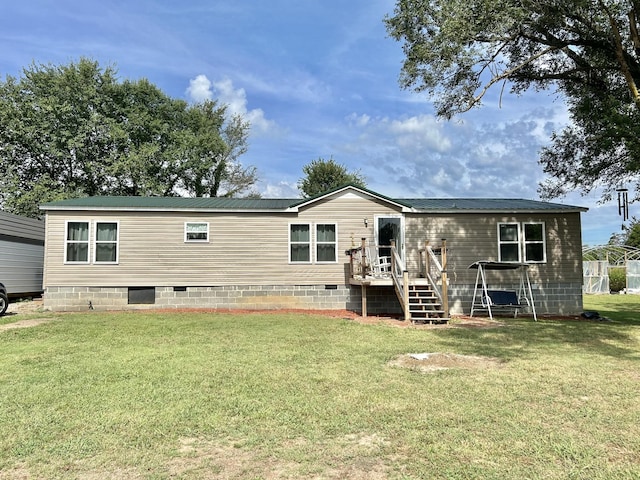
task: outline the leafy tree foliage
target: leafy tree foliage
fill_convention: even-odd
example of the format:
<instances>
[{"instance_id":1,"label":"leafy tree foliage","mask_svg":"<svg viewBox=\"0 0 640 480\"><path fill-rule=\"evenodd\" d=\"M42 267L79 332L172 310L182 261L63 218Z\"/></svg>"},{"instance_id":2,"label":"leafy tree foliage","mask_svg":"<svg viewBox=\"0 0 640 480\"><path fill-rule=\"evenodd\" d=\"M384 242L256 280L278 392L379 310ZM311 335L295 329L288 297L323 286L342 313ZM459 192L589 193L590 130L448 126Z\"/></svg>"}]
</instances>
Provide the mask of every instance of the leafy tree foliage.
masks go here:
<instances>
[{"instance_id":1,"label":"leafy tree foliage","mask_svg":"<svg viewBox=\"0 0 640 480\"><path fill-rule=\"evenodd\" d=\"M331 157L328 161L319 157L303 167L303 172L306 176L298 181L298 187L303 196L306 198L312 197L343 185L350 184L362 187L366 187L365 178L359 171L349 172L345 166L337 163Z\"/></svg>"},{"instance_id":2,"label":"leafy tree foliage","mask_svg":"<svg viewBox=\"0 0 640 480\"><path fill-rule=\"evenodd\" d=\"M623 224L622 229L620 232L612 234L608 242L609 245L624 246L628 246L638 248L640 248L640 220L636 217L632 217L628 225Z\"/></svg>"},{"instance_id":3,"label":"leafy tree foliage","mask_svg":"<svg viewBox=\"0 0 640 480\"><path fill-rule=\"evenodd\" d=\"M634 217L629 227L628 228L626 237L625 241L625 245L637 248L640 248L640 221Z\"/></svg>"},{"instance_id":4,"label":"leafy tree foliage","mask_svg":"<svg viewBox=\"0 0 640 480\"><path fill-rule=\"evenodd\" d=\"M250 189L256 180L255 167L243 168L237 158L245 152L249 125L239 117L228 118L225 107L211 101L193 105L169 97L145 79L119 81L113 67L102 68L94 61L83 59L65 66L33 65L24 70L21 78L8 77L0 85L0 161L0 202L5 210L28 216L39 216L39 203L62 198L95 195L148 195L237 196Z\"/></svg>"},{"instance_id":5,"label":"leafy tree foliage","mask_svg":"<svg viewBox=\"0 0 640 480\"><path fill-rule=\"evenodd\" d=\"M553 177L540 186L540 193L547 198L559 196L577 188L585 193L599 187L603 188L603 199L609 199L617 184L636 181L636 197L640 175L640 43L639 28L640 2L636 0L398 0L394 15L385 19L389 34L403 43L405 58L399 81L403 87L427 92L434 98L438 114L447 118L480 105L486 92L494 86L520 93L530 88L541 89L556 88L568 102L572 125L553 136L551 145L542 152L540 161L546 173Z\"/></svg>"}]
</instances>

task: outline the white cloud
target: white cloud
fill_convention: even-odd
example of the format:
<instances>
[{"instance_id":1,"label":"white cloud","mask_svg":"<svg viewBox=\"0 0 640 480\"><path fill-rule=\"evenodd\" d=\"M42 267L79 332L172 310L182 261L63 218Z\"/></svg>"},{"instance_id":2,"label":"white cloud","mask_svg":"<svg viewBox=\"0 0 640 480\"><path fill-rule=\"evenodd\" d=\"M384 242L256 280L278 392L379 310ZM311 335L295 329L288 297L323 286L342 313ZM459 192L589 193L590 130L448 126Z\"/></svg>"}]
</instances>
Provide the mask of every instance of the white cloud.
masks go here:
<instances>
[{"instance_id":1,"label":"white cloud","mask_svg":"<svg viewBox=\"0 0 640 480\"><path fill-rule=\"evenodd\" d=\"M438 121L435 117L428 115L420 115L404 119L391 121L389 126L390 132L394 134L399 145L412 149L425 149L434 150L438 152L445 152L451 148L451 141L446 135L443 129L443 123Z\"/></svg>"},{"instance_id":2,"label":"white cloud","mask_svg":"<svg viewBox=\"0 0 640 480\"><path fill-rule=\"evenodd\" d=\"M190 99L196 102L201 102L212 99L213 93L211 88L212 84L210 80L205 76L201 74L196 77L189 82L189 86L186 92Z\"/></svg>"},{"instance_id":3,"label":"white cloud","mask_svg":"<svg viewBox=\"0 0 640 480\"><path fill-rule=\"evenodd\" d=\"M296 198L300 196L300 192L299 191L296 183L284 181L280 181L276 183L268 183L261 188L260 190L264 198Z\"/></svg>"},{"instance_id":4,"label":"white cloud","mask_svg":"<svg viewBox=\"0 0 640 480\"><path fill-rule=\"evenodd\" d=\"M344 142L334 149L337 158L347 158L351 163L349 168L360 168L367 177L372 189L395 195L388 191L393 184L400 184L399 194L403 196L456 197L476 197L481 196L537 198L537 184L543 177L542 167L537 162L539 150L547 138L542 133L557 127L562 116L551 110L541 110L537 117L527 114L496 124L471 119L464 122L449 122L438 120L435 116L424 114L407 117L371 117L366 114L352 114L346 118L346 129L340 134Z\"/></svg>"},{"instance_id":5,"label":"white cloud","mask_svg":"<svg viewBox=\"0 0 640 480\"><path fill-rule=\"evenodd\" d=\"M227 105L229 114L234 115L240 115L245 119L249 121L253 130L264 132L274 129L276 127L275 122L267 119L262 109L255 109L249 110L247 107L248 102L245 90L242 88L234 88L233 82L228 78L215 82L210 81L206 75L200 74L191 80L186 92L190 99L196 102L199 102L216 98L220 103Z\"/></svg>"},{"instance_id":6,"label":"white cloud","mask_svg":"<svg viewBox=\"0 0 640 480\"><path fill-rule=\"evenodd\" d=\"M367 151L366 155L394 150L396 158L405 158L414 159L422 156L427 152L435 152L439 154L449 151L453 145L445 122L438 121L435 117L428 115L422 115L405 118L393 119L386 117L373 118L366 114L360 114L353 113L346 117L347 125L356 132L350 132L351 138L345 147L355 154L362 155Z\"/></svg>"}]
</instances>

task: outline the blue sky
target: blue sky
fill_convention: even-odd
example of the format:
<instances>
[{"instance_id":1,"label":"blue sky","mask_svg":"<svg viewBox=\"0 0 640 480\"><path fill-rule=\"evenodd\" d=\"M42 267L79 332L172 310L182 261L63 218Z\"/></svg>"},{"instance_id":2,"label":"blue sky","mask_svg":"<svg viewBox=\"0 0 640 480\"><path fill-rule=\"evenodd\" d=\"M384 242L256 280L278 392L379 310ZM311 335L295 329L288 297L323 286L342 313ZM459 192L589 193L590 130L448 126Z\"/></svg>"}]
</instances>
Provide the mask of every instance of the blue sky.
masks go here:
<instances>
[{"instance_id":1,"label":"blue sky","mask_svg":"<svg viewBox=\"0 0 640 480\"><path fill-rule=\"evenodd\" d=\"M20 2L3 0L0 21L0 77L17 76L31 64L65 64L85 56L98 61L102 66L115 65L121 78L147 78L170 96L191 101L215 98L252 121L248 152L240 158L243 164L256 166L260 180L256 188L266 197L296 197L303 166L316 158L330 158L365 175L369 188L390 197L485 197L538 199L537 185L545 177L537 162L538 150L548 142L552 131L561 129L568 120L564 103L550 92L528 93L520 97L505 95L499 103L497 91L490 93L483 107L449 121L435 119L433 107L426 96L399 89L398 77L403 57L401 45L387 36L383 22L384 15L393 13L395 0L272 0L265 2L242 0L111 0L28 0ZM597 205L598 195L581 196L576 193L554 201L587 207L591 210L583 216L583 242L591 245L606 243L612 233L618 233L622 222L614 202Z\"/></svg>"}]
</instances>

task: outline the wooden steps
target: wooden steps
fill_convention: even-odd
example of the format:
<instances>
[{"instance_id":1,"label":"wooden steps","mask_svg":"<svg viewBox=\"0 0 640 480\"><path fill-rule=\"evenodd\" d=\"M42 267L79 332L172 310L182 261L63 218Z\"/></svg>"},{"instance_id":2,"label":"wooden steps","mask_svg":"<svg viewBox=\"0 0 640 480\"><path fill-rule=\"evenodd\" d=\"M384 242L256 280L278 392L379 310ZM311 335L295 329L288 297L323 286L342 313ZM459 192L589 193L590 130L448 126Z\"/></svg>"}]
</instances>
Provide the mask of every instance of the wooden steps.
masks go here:
<instances>
[{"instance_id":1,"label":"wooden steps","mask_svg":"<svg viewBox=\"0 0 640 480\"><path fill-rule=\"evenodd\" d=\"M447 323L449 319L445 315L445 311L436 293L429 284L412 282L409 286L409 310L410 318L412 323Z\"/></svg>"}]
</instances>

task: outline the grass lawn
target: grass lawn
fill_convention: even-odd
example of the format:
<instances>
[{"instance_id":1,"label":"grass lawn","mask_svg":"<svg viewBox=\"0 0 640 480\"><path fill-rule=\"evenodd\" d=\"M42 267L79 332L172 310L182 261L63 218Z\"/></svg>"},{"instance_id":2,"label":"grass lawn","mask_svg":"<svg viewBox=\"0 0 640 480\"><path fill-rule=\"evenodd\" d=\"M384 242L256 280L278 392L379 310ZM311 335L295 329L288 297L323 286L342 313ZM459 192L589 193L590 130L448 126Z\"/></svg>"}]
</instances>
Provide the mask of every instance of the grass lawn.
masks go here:
<instances>
[{"instance_id":1,"label":"grass lawn","mask_svg":"<svg viewBox=\"0 0 640 480\"><path fill-rule=\"evenodd\" d=\"M249 315L145 312L66 314L38 314L55 320L33 327L0 331L0 478L157 479L557 479L638 479L640 470L640 296L587 296L584 308L595 310L612 321L506 320L506 326L494 328L396 328L312 315L270 313ZM416 368L402 368L391 364L400 354L438 352L497 358L497 364L476 363L472 368L455 368L425 373Z\"/></svg>"}]
</instances>

